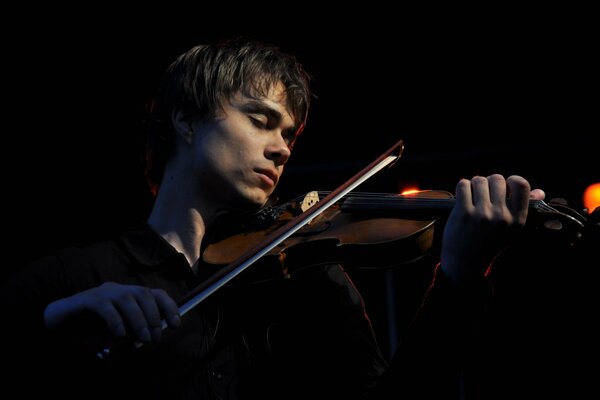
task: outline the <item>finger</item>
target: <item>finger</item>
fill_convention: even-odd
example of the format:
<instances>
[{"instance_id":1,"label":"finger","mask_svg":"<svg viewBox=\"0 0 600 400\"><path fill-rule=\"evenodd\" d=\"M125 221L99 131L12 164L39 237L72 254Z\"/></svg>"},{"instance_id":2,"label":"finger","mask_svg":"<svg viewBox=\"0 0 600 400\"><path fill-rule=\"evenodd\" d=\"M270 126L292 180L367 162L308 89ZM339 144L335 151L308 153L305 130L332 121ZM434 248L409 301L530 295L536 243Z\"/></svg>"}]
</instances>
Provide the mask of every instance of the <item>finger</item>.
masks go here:
<instances>
[{"instance_id":1,"label":"finger","mask_svg":"<svg viewBox=\"0 0 600 400\"><path fill-rule=\"evenodd\" d=\"M126 323L130 327L137 337L139 339L144 342L150 342L152 339L148 325L148 321L145 314L133 293L130 291L122 294L113 300L113 302L121 314Z\"/></svg>"},{"instance_id":2,"label":"finger","mask_svg":"<svg viewBox=\"0 0 600 400\"><path fill-rule=\"evenodd\" d=\"M471 182L468 180L463 178L457 183L455 193L456 203L455 207L461 210L470 210L473 208L473 204L471 186Z\"/></svg>"},{"instance_id":3,"label":"finger","mask_svg":"<svg viewBox=\"0 0 600 400\"><path fill-rule=\"evenodd\" d=\"M140 308L144 314L145 319L153 341L160 341L162 334L162 322L159 307L155 296L153 290L145 287L139 287L134 292L135 297Z\"/></svg>"},{"instance_id":4,"label":"finger","mask_svg":"<svg viewBox=\"0 0 600 400\"><path fill-rule=\"evenodd\" d=\"M473 204L477 207L484 207L490 205L490 191L489 184L488 180L484 177L480 176L476 176L471 179L472 194L473 200Z\"/></svg>"},{"instance_id":5,"label":"finger","mask_svg":"<svg viewBox=\"0 0 600 400\"><path fill-rule=\"evenodd\" d=\"M169 325L169 326L173 328L177 328L181 323L180 314L177 304L164 290L160 289L152 289L152 293L157 301L159 308L163 317Z\"/></svg>"},{"instance_id":6,"label":"finger","mask_svg":"<svg viewBox=\"0 0 600 400\"><path fill-rule=\"evenodd\" d=\"M507 185L505 180L503 176L499 174L493 174L488 177L489 194L492 204L503 207L506 205L507 197Z\"/></svg>"},{"instance_id":7,"label":"finger","mask_svg":"<svg viewBox=\"0 0 600 400\"><path fill-rule=\"evenodd\" d=\"M524 225L525 223L528 212L530 192L531 192L529 182L520 176L514 175L507 178L507 184L510 195L508 205L511 212L517 220L517 224Z\"/></svg>"},{"instance_id":8,"label":"finger","mask_svg":"<svg viewBox=\"0 0 600 400\"><path fill-rule=\"evenodd\" d=\"M118 337L122 337L126 336L126 330L124 321L116 307L110 302L106 301L107 302L97 303L92 307L95 312L104 320L108 328L110 333Z\"/></svg>"},{"instance_id":9,"label":"finger","mask_svg":"<svg viewBox=\"0 0 600 400\"><path fill-rule=\"evenodd\" d=\"M541 189L532 189L530 193L530 199L539 200L543 200L545 197L545 192Z\"/></svg>"}]
</instances>

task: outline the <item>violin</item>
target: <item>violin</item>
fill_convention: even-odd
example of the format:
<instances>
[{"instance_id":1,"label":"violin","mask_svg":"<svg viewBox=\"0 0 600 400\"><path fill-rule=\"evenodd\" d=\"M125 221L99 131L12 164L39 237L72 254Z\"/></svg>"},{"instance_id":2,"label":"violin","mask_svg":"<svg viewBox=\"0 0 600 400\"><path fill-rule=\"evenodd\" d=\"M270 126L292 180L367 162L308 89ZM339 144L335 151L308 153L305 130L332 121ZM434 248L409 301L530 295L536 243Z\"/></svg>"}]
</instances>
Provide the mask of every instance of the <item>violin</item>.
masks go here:
<instances>
[{"instance_id":1,"label":"violin","mask_svg":"<svg viewBox=\"0 0 600 400\"><path fill-rule=\"evenodd\" d=\"M401 140L333 192L311 192L285 204L263 208L238 224L233 234L229 231L215 234L202 252L202 262L223 267L178 301L180 316L184 314L253 265L258 264L259 275L253 275L253 279L289 278L294 271L316 265L338 263L357 268L387 268L416 261L430 252L435 243L435 226L447 216L454 205L454 196L447 191L429 190L408 194L351 192L360 184L382 169L394 163L402 153L403 145ZM577 240L586 224L585 217L560 202L555 204L533 199L530 203L531 216L525 226L557 233L573 242ZM102 359L110 355L110 349L105 349L96 355ZM141 347L143 342L136 342L135 347ZM164 320L161 327L167 328Z\"/></svg>"},{"instance_id":2,"label":"violin","mask_svg":"<svg viewBox=\"0 0 600 400\"><path fill-rule=\"evenodd\" d=\"M338 263L350 268L377 269L392 267L416 261L434 249L435 227L441 225L454 205L454 196L450 192L439 190L425 190L406 194L356 192L346 195L338 202L310 221L301 229L264 255L257 269L265 269L277 264L276 270L264 270L262 275L286 278L293 272L316 265ZM202 257L204 263L224 266L232 263L245 252L281 226L307 210L328 193L314 191L281 205L265 208L235 228L238 233L229 233L215 239L204 250ZM578 240L585 225L586 217L560 202L531 200L529 206L530 210L526 230L547 230L556 237L574 243ZM254 280L260 275L254 274Z\"/></svg>"},{"instance_id":3,"label":"violin","mask_svg":"<svg viewBox=\"0 0 600 400\"><path fill-rule=\"evenodd\" d=\"M327 194L312 192L298 199L280 206L266 208L257 213L254 218L241 224L237 234L219 236L206 246L202 255L203 262L223 267L179 301L181 315L185 313L244 271L251 265L258 263L264 275L288 278L293 271L311 266L334 263L341 263L348 267L379 268L404 264L417 260L427 254L434 244L436 219L431 219L432 215L446 216L454 205L454 196L447 191L430 190L408 195L374 193L351 193L357 186L382 169L393 164L401 156L404 146L401 140L335 190ZM560 234L574 242L580 237L585 225L585 217L563 204L552 205L540 200L531 200L530 206L533 216L526 225Z\"/></svg>"}]
</instances>

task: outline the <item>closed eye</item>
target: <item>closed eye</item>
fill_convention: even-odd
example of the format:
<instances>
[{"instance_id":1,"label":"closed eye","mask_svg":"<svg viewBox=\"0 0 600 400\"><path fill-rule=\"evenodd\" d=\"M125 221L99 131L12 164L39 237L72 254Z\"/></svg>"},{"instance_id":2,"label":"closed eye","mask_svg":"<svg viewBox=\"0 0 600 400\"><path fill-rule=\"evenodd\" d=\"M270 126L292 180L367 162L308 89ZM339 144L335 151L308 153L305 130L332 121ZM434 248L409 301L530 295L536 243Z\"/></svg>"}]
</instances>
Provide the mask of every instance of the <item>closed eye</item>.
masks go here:
<instances>
[{"instance_id":1,"label":"closed eye","mask_svg":"<svg viewBox=\"0 0 600 400\"><path fill-rule=\"evenodd\" d=\"M268 126L268 119L265 115L255 114L249 114L248 116L251 122L257 127L262 129L266 129Z\"/></svg>"},{"instance_id":2,"label":"closed eye","mask_svg":"<svg viewBox=\"0 0 600 400\"><path fill-rule=\"evenodd\" d=\"M270 107L259 101L251 100L241 105L240 109L247 115L253 125L260 129L268 130L277 129L280 124L282 124L283 116L281 112ZM291 150L297 138L298 128L293 126L291 126L283 129L281 133L283 138L290 149Z\"/></svg>"}]
</instances>

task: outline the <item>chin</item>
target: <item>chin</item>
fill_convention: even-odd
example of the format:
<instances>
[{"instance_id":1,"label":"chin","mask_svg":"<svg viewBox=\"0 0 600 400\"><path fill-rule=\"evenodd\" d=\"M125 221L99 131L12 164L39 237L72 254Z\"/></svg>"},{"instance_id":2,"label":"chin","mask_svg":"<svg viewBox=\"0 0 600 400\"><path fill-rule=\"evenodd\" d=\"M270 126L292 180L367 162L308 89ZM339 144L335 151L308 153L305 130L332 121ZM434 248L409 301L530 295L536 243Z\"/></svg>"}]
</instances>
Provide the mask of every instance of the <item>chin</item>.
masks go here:
<instances>
[{"instance_id":1,"label":"chin","mask_svg":"<svg viewBox=\"0 0 600 400\"><path fill-rule=\"evenodd\" d=\"M261 194L251 193L246 196L242 196L237 204L240 209L248 211L251 210L255 210L260 208L264 206L269 201L269 197L263 192L259 193Z\"/></svg>"}]
</instances>

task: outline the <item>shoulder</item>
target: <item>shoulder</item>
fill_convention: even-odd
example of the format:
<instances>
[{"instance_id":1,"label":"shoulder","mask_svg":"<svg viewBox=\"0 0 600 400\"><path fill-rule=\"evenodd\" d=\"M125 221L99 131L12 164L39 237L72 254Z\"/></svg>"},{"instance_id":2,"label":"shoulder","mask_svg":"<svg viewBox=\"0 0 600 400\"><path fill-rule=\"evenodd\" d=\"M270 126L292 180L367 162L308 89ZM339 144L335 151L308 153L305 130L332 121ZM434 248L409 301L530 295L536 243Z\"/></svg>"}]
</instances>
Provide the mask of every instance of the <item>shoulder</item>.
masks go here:
<instances>
[{"instance_id":1,"label":"shoulder","mask_svg":"<svg viewBox=\"0 0 600 400\"><path fill-rule=\"evenodd\" d=\"M91 243L85 246L64 248L58 251L56 255L64 264L95 265L110 269L125 264L134 266L151 267L164 263L170 258L177 254L176 250L145 223L140 223L131 229L117 233L113 237Z\"/></svg>"},{"instance_id":2,"label":"shoulder","mask_svg":"<svg viewBox=\"0 0 600 400\"><path fill-rule=\"evenodd\" d=\"M74 290L80 290L89 286L94 286L101 282L108 272L113 268L115 263L107 261L118 257L119 250L115 240L104 240L92 244L81 246L69 246L59 249L48 255L36 259L20 267L11 277L7 283L18 286L23 285L36 287L61 288L65 290L71 286Z\"/></svg>"},{"instance_id":3,"label":"shoulder","mask_svg":"<svg viewBox=\"0 0 600 400\"><path fill-rule=\"evenodd\" d=\"M132 270L143 269L145 265L154 260L152 257L156 255L161 240L149 227L143 225L134 229L117 233L109 237L82 245L76 246L67 246L56 250L51 254L34 260L19 268L10 280L14 280L30 282L53 282L68 286L74 286L79 290L90 285L94 286L105 281L121 281L131 275ZM170 249L166 244L162 244L164 249L163 253L169 253Z\"/></svg>"}]
</instances>

